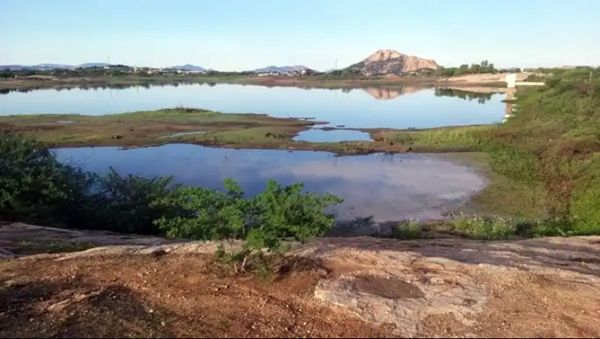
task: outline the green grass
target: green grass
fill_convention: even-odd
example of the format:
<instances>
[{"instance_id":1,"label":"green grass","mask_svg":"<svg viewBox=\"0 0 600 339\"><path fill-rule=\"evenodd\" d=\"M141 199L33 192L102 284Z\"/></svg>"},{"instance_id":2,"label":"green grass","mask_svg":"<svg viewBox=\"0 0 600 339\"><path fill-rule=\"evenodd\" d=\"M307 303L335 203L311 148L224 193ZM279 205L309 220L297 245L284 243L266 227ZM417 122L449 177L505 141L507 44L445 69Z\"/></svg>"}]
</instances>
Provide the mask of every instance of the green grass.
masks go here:
<instances>
[{"instance_id":1,"label":"green grass","mask_svg":"<svg viewBox=\"0 0 600 339\"><path fill-rule=\"evenodd\" d=\"M483 150L487 143L487 133L496 127L495 126L474 126L452 127L426 129L411 131L406 130L398 131L394 130L372 131L373 138L389 145L401 144L406 146L417 152L450 152L479 151Z\"/></svg>"},{"instance_id":2,"label":"green grass","mask_svg":"<svg viewBox=\"0 0 600 339\"><path fill-rule=\"evenodd\" d=\"M489 210L489 215L505 215L530 218L536 221L537 234L600 234L600 109L600 69L579 68L572 70L547 70L545 77L548 86L536 88L518 88L515 115L505 123L492 126L474 126L413 131L377 131L372 133L383 142L405 144L415 151L445 152L450 151L481 151L488 154L492 182L490 186L474 197L472 205L480 205ZM476 229L488 222L479 220L467 225Z\"/></svg>"},{"instance_id":3,"label":"green grass","mask_svg":"<svg viewBox=\"0 0 600 339\"><path fill-rule=\"evenodd\" d=\"M544 194L541 185L520 181L499 173L492 167L491 154L484 152L460 152L458 153L448 153L443 156L451 161L469 167L474 171L486 179L487 185L480 191L476 193L471 198L466 204L458 208L457 213L463 213L467 215L480 215L486 217L494 217L498 216L508 218L537 219L543 219L545 216L543 202L540 198Z\"/></svg>"},{"instance_id":4,"label":"green grass","mask_svg":"<svg viewBox=\"0 0 600 339\"><path fill-rule=\"evenodd\" d=\"M561 232L571 234L600 234L600 215L597 211L600 204L600 80L589 82L589 70L576 69L571 71L558 70L556 75L549 77L548 87L536 89L519 89L517 103L518 113L506 123L489 135L496 146L489 151L493 155L492 167L498 172L504 174L516 181L532 186L539 185L542 189L539 199L543 204L544 210L549 220L560 220Z\"/></svg>"},{"instance_id":5,"label":"green grass","mask_svg":"<svg viewBox=\"0 0 600 339\"><path fill-rule=\"evenodd\" d=\"M123 146L144 146L175 142L203 143L213 140L227 144L241 144L252 141L255 145L272 144L273 139L289 142L296 133L309 127L314 123L301 120L277 118L256 114L227 114L197 109L176 108L151 111L147 111L97 116L69 115L24 115L0 117L0 130L7 130L19 132L56 146L98 146L102 145ZM206 135L193 134L173 137L174 133L205 131ZM68 124L59 123L59 121L73 121Z\"/></svg>"},{"instance_id":6,"label":"green grass","mask_svg":"<svg viewBox=\"0 0 600 339\"><path fill-rule=\"evenodd\" d=\"M349 142L317 143L301 141L294 141L293 137L301 131L309 128L317 122L291 118L276 118L260 114L246 114L222 113L198 109L180 108L167 109L95 116L68 114L54 115L50 114L5 116L0 117L0 130L18 132L57 147L82 146L150 146L176 142L235 148L313 150L329 151L339 154L360 154L374 152L404 152L408 149L401 144L393 145L375 142ZM182 133L203 131L205 133L176 135ZM67 125L58 121L73 121Z\"/></svg>"}]
</instances>

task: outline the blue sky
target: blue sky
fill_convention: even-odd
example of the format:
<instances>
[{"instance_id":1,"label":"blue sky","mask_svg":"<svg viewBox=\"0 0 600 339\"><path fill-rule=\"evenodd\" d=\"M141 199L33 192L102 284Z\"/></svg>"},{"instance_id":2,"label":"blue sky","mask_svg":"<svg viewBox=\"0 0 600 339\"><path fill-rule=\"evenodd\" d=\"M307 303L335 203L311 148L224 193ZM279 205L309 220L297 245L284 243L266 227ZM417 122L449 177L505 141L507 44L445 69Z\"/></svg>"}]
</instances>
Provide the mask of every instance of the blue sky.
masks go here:
<instances>
[{"instance_id":1,"label":"blue sky","mask_svg":"<svg viewBox=\"0 0 600 339\"><path fill-rule=\"evenodd\" d=\"M450 66L488 59L501 67L516 66L558 66L568 64L600 65L600 25L597 18L600 8L600 0L421 0L417 1L385 0L205 0L0 0L0 64L13 64L106 62L158 66L192 63L219 70L244 70L270 65L302 64L321 70L332 68L337 57L339 67L359 61L376 49L389 48L413 55L436 59L442 65Z\"/></svg>"}]
</instances>

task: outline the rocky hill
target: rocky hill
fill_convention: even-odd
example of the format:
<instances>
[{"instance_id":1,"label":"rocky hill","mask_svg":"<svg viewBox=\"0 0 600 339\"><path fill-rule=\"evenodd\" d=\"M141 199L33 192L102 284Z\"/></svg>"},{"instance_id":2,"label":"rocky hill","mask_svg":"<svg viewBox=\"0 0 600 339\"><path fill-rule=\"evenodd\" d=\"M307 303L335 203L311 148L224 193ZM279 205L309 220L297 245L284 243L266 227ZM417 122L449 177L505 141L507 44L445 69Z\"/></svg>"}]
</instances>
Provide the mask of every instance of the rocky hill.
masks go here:
<instances>
[{"instance_id":1,"label":"rocky hill","mask_svg":"<svg viewBox=\"0 0 600 339\"><path fill-rule=\"evenodd\" d=\"M348 67L348 69L355 71L360 71L363 75L368 76L393 75L399 75L416 72L427 69L434 70L440 67L434 60L421 58L416 56L410 56L394 50L386 49L379 50L360 62Z\"/></svg>"}]
</instances>

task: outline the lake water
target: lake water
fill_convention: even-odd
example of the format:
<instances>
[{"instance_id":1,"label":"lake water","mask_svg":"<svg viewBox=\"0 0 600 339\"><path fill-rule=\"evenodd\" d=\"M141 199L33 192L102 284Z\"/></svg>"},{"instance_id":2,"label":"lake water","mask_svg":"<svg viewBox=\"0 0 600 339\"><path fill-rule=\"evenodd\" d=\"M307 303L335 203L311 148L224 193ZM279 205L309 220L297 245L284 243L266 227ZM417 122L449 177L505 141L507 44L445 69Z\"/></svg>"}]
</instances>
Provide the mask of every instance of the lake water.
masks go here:
<instances>
[{"instance_id":1,"label":"lake water","mask_svg":"<svg viewBox=\"0 0 600 339\"><path fill-rule=\"evenodd\" d=\"M267 180L274 179L283 184L303 182L307 191L334 194L344 198L345 202L334 209L337 219L342 221L360 217L372 216L376 222L395 221L411 218L428 219L441 217L445 209L453 209L467 201L470 196L485 186L485 181L469 168L449 161L438 155L412 154L377 154L337 157L327 152L267 150L241 150L214 148L184 144L170 144L158 147L123 149L112 147L61 148L55 150L59 160L97 173L106 173L112 166L119 174L137 174L145 176L174 176L175 182L210 188L222 188L223 179L233 178L245 189L246 194L253 195L265 189Z\"/></svg>"},{"instance_id":2,"label":"lake water","mask_svg":"<svg viewBox=\"0 0 600 339\"><path fill-rule=\"evenodd\" d=\"M121 174L137 174L145 176L173 176L176 182L210 188L221 188L224 178L235 178L250 196L262 191L270 178L285 184L304 182L306 191L335 194L345 199L344 203L333 209L339 222L371 216L378 223L414 218L421 219L441 218L445 210L451 210L466 202L470 196L485 186L485 181L469 168L452 162L439 155L409 154L376 154L338 157L326 152L267 150L240 150L213 148L183 144L171 144L158 147L126 149L111 147L62 148L55 151L60 160L93 172L104 173L112 166ZM62 90L48 89L0 94L0 115L46 113L72 113L96 115L165 108L180 106L202 108L229 113L263 113L278 117L312 118L329 123L317 127L372 128L422 128L442 126L496 123L502 121L505 106L502 95L481 95L427 88L306 89L289 87L268 87L225 84L182 84L175 86L132 87L121 89L76 89ZM301 132L296 139L323 142L346 140L369 140L369 134L354 130L328 130L315 129ZM351 228L351 234L369 234L374 226Z\"/></svg>"},{"instance_id":3,"label":"lake water","mask_svg":"<svg viewBox=\"0 0 600 339\"><path fill-rule=\"evenodd\" d=\"M338 129L340 130L325 130L317 128L313 128L305 131L300 132L293 140L299 141L318 142L329 142L352 141L372 141L370 134L365 132L354 130Z\"/></svg>"},{"instance_id":4,"label":"lake water","mask_svg":"<svg viewBox=\"0 0 600 339\"><path fill-rule=\"evenodd\" d=\"M100 88L96 89L44 89L25 92L14 91L0 95L0 115L52 113L74 113L88 115L96 115L165 108L180 106L208 109L228 113L263 113L278 117L311 117L317 120L329 122L332 127L342 125L348 128L422 128L457 125L498 123L502 121L505 104L501 102L503 96L499 94L489 95L463 95L451 91L428 88L406 88L308 89L289 87L271 87L229 84L181 84L173 85L143 87L139 86L121 89Z\"/></svg>"}]
</instances>

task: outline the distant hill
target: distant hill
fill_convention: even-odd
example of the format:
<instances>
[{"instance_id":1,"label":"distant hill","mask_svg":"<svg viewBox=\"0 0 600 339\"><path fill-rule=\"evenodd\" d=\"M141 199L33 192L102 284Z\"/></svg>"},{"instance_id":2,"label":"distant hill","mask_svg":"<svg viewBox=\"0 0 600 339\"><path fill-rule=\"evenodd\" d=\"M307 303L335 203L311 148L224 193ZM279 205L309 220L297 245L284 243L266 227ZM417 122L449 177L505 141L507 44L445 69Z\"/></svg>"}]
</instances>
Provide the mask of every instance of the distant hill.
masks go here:
<instances>
[{"instance_id":1,"label":"distant hill","mask_svg":"<svg viewBox=\"0 0 600 339\"><path fill-rule=\"evenodd\" d=\"M79 68L86 68L101 67L110 66L110 64L104 63L86 63L78 65L57 64L47 63L32 65L0 65L0 70L5 70L14 71L25 70L44 71L51 70L66 69L71 70Z\"/></svg>"},{"instance_id":2,"label":"distant hill","mask_svg":"<svg viewBox=\"0 0 600 339\"><path fill-rule=\"evenodd\" d=\"M26 66L20 65L0 65L0 70L5 71L16 71L21 70Z\"/></svg>"},{"instance_id":3,"label":"distant hill","mask_svg":"<svg viewBox=\"0 0 600 339\"><path fill-rule=\"evenodd\" d=\"M391 75L398 75L415 72L422 70L429 69L434 70L440 67L433 59L426 59L414 56L407 55L394 50L387 49L383 49L377 51L362 61L348 67L347 70L359 71L366 76Z\"/></svg>"},{"instance_id":4,"label":"distant hill","mask_svg":"<svg viewBox=\"0 0 600 339\"><path fill-rule=\"evenodd\" d=\"M74 67L79 68L87 68L102 67L111 66L110 64L106 63L83 63L85 64L81 64Z\"/></svg>"},{"instance_id":5,"label":"distant hill","mask_svg":"<svg viewBox=\"0 0 600 339\"><path fill-rule=\"evenodd\" d=\"M252 70L251 72L259 74L264 73L285 75L286 74L305 74L314 73L315 71L305 66L299 65L292 66L269 66Z\"/></svg>"},{"instance_id":6,"label":"distant hill","mask_svg":"<svg viewBox=\"0 0 600 339\"><path fill-rule=\"evenodd\" d=\"M184 64L186 65L174 66L169 67L166 69L173 70L177 70L189 72L205 72L208 70L204 68L203 67L190 64Z\"/></svg>"},{"instance_id":7,"label":"distant hill","mask_svg":"<svg viewBox=\"0 0 600 339\"><path fill-rule=\"evenodd\" d=\"M43 63L45 64L29 65L0 65L0 70L9 70L13 71L24 70L38 70L38 71L58 69L71 69L76 68L71 65L57 64Z\"/></svg>"}]
</instances>

